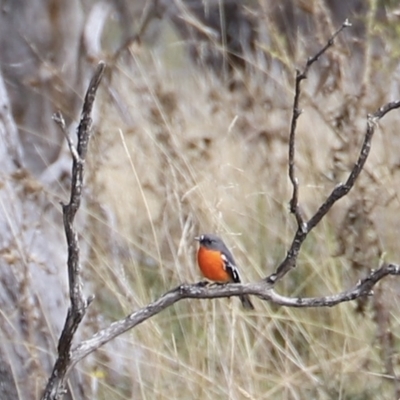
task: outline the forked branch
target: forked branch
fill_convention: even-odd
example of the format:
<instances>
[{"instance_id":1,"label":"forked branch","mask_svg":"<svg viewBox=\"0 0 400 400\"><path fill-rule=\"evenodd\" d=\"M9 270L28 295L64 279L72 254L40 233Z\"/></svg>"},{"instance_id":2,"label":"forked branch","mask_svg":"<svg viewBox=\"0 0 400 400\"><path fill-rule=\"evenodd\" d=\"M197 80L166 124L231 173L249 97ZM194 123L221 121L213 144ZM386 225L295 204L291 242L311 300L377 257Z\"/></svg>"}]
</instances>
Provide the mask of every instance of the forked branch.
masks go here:
<instances>
[{"instance_id":1,"label":"forked branch","mask_svg":"<svg viewBox=\"0 0 400 400\"><path fill-rule=\"evenodd\" d=\"M82 291L81 269L79 255L80 251L77 232L74 227L74 220L81 203L85 160L90 137L92 120L91 115L96 93L105 69L105 64L100 62L90 82L84 101L80 123L77 130L78 143L76 148L66 130L64 119L60 113L55 114L54 119L66 136L72 158L72 177L69 204L62 204L64 227L68 249L68 276L70 303L65 323L58 344L58 356L41 400L59 399L64 393L64 383L71 364L71 347L73 338L93 298L85 298Z\"/></svg>"},{"instance_id":2,"label":"forked branch","mask_svg":"<svg viewBox=\"0 0 400 400\"><path fill-rule=\"evenodd\" d=\"M298 229L303 230L307 228L304 225L304 221L299 204L299 183L295 171L295 138L298 118L300 117L301 113L299 106L301 91L301 82L307 78L309 69L334 43L334 39L346 28L351 26L350 22L346 19L340 28L333 34L324 47L317 52L314 56L309 58L303 70L296 70L295 91L292 111L292 115L289 138L289 177L293 187L292 197L290 201L290 212L294 214L298 224Z\"/></svg>"},{"instance_id":3,"label":"forked branch","mask_svg":"<svg viewBox=\"0 0 400 400\"><path fill-rule=\"evenodd\" d=\"M270 283L275 283L288 273L291 269L295 267L298 255L302 244L311 230L317 225L328 212L336 202L349 193L353 187L364 166L370 151L372 138L375 131L377 121L384 117L389 112L400 107L400 101L395 101L387 104L378 109L375 113L367 116L367 125L363 143L360 152L359 156L352 169L346 182L335 187L325 201L319 208L315 214L308 221L298 228L286 257L279 266L274 274L270 275L266 280Z\"/></svg>"},{"instance_id":4,"label":"forked branch","mask_svg":"<svg viewBox=\"0 0 400 400\"><path fill-rule=\"evenodd\" d=\"M335 37L345 28L351 26L347 19L338 30L333 35L326 44L315 56L310 58L302 72L297 71L295 92L289 141L289 177L293 186L293 193L290 202L290 211L295 215L298 225L294 238L285 258L278 267L275 273L266 278L266 281L273 284L283 278L291 269L296 267L297 259L301 246L311 230L319 223L337 201L349 193L356 181L364 166L370 151L372 138L375 131L376 122L392 110L400 107L400 102L395 102L389 103L380 108L373 115L368 115L366 131L359 156L346 182L335 187L331 193L313 216L306 223L300 211L298 195L299 187L298 180L295 175L295 136L298 117L300 116L299 105L299 101L301 90L300 85L301 81L307 77L308 69L333 43Z\"/></svg>"}]
</instances>

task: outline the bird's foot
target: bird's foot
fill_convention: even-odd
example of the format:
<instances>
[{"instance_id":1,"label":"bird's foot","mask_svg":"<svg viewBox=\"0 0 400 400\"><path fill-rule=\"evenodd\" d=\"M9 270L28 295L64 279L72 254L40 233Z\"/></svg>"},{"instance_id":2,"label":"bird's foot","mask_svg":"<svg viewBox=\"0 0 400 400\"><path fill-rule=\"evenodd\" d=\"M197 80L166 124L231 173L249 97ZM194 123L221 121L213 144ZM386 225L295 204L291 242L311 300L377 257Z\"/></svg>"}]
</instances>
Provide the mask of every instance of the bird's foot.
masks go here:
<instances>
[{"instance_id":1,"label":"bird's foot","mask_svg":"<svg viewBox=\"0 0 400 400\"><path fill-rule=\"evenodd\" d=\"M201 281L197 283L196 282L196 286L201 287L205 287L209 285L211 283L208 281Z\"/></svg>"},{"instance_id":2,"label":"bird's foot","mask_svg":"<svg viewBox=\"0 0 400 400\"><path fill-rule=\"evenodd\" d=\"M224 286L228 284L224 282L214 282L209 286Z\"/></svg>"}]
</instances>

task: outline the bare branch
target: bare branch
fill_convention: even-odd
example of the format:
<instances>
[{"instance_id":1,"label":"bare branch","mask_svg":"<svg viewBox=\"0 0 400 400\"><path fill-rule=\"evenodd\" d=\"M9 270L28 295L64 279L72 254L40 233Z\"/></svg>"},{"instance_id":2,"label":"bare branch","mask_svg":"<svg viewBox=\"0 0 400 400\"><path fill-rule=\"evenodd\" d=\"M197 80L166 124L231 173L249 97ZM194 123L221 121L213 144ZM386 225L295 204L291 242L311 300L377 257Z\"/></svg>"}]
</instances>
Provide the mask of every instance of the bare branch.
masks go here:
<instances>
[{"instance_id":1,"label":"bare branch","mask_svg":"<svg viewBox=\"0 0 400 400\"><path fill-rule=\"evenodd\" d=\"M275 273L266 278L266 282L275 283L296 266L297 259L301 246L308 234L323 218L337 201L349 193L356 181L364 166L370 151L372 138L375 131L376 122L383 117L389 112L400 107L400 101L392 102L385 105L380 108L372 115L368 115L366 132L359 156L347 180L344 184L339 184L331 193L308 222L305 222L301 213L298 200L298 181L295 175L295 133L298 119L300 112L298 108L300 92L300 84L301 80L306 78L309 66L314 62L333 44L333 40L342 30L350 25L346 19L338 31L336 31L332 37L324 47L313 57L309 59L303 72L297 71L295 95L289 143L289 176L293 186L293 192L290 204L290 211L295 214L298 225L298 228L286 257L278 267Z\"/></svg>"},{"instance_id":2,"label":"bare branch","mask_svg":"<svg viewBox=\"0 0 400 400\"><path fill-rule=\"evenodd\" d=\"M301 91L301 81L307 78L308 71L312 64L316 62L334 43L334 40L340 32L351 25L347 19L342 25L332 36L321 50L312 57L308 59L303 71L297 70L296 71L295 93L294 98L292 116L289 139L289 177L293 187L292 197L290 201L290 212L295 215L299 229L303 231L306 230L303 217L299 205L299 185L295 170L295 136L298 118L301 114L301 110L299 108L299 102Z\"/></svg>"},{"instance_id":3,"label":"bare branch","mask_svg":"<svg viewBox=\"0 0 400 400\"><path fill-rule=\"evenodd\" d=\"M275 291L271 290L269 294L271 296L264 298L276 304L284 306L301 308L320 307L331 307L343 302L351 301L364 296L369 296L373 294L372 291L373 287L382 279L389 275L400 276L400 266L393 264L386 264L376 270L372 270L368 276L357 283L354 287L335 295L310 298L290 298L277 294Z\"/></svg>"},{"instance_id":4,"label":"bare branch","mask_svg":"<svg viewBox=\"0 0 400 400\"><path fill-rule=\"evenodd\" d=\"M59 126L67 141L71 155L76 162L79 162L79 156L76 147L75 147L71 138L67 130L65 120L63 116L60 111L57 111L52 117L53 121Z\"/></svg>"},{"instance_id":5,"label":"bare branch","mask_svg":"<svg viewBox=\"0 0 400 400\"><path fill-rule=\"evenodd\" d=\"M264 281L248 284L234 284L205 286L202 282L195 284L183 284L168 292L152 303L120 320L113 323L108 327L98 332L91 338L81 343L72 350L71 359L71 366L73 366L89 354L116 337L129 330L164 310L178 301L186 298L205 299L238 296L245 294L256 295L262 299L278 305L300 308L321 307L331 307L343 302L347 302L365 296L369 296L375 284L388 275L400 275L400 266L392 264L386 264L371 273L352 288L335 295L310 298L292 298L279 295L272 288L273 285L268 284Z\"/></svg>"},{"instance_id":6,"label":"bare branch","mask_svg":"<svg viewBox=\"0 0 400 400\"><path fill-rule=\"evenodd\" d=\"M334 33L323 48L317 53L312 57L307 60L306 66L302 74L301 78L304 79L307 77L308 70L311 65L315 62L318 61L321 56L332 46L333 46L335 38L341 33L344 29L352 26L352 24L346 19L343 23L341 27Z\"/></svg>"},{"instance_id":7,"label":"bare branch","mask_svg":"<svg viewBox=\"0 0 400 400\"><path fill-rule=\"evenodd\" d=\"M370 151L372 138L375 131L376 122L384 116L390 111L397 108L400 108L400 101L389 103L380 108L373 114L367 116L367 129L358 159L353 168L345 184L338 185L332 192L324 203L320 207L314 216L309 220L308 225L309 231L314 228L327 213L336 201L337 201L348 193L354 185L356 180L361 172L364 166Z\"/></svg>"},{"instance_id":8,"label":"bare branch","mask_svg":"<svg viewBox=\"0 0 400 400\"><path fill-rule=\"evenodd\" d=\"M389 111L400 108L400 101L396 101L387 104L378 109L375 113L367 116L367 126L365 135L358 159L355 164L345 184L338 185L331 193L323 204L319 208L306 224L298 228L286 257L278 267L276 272L267 278L268 283L275 283L283 277L291 269L295 267L298 254L301 246L308 234L321 220L328 212L337 201L349 193L356 181L364 166L370 151L372 138L375 131L376 123L379 119L385 116Z\"/></svg>"},{"instance_id":9,"label":"bare branch","mask_svg":"<svg viewBox=\"0 0 400 400\"><path fill-rule=\"evenodd\" d=\"M65 391L63 386L70 363L72 341L75 333L86 312L86 310L93 298L85 299L82 290L82 284L80 272L79 249L78 235L74 228L74 219L80 205L82 195L84 164L90 137L90 130L92 121L91 114L96 93L105 69L105 64L100 62L92 78L85 96L80 123L77 130L78 142L77 148L75 148L66 130L64 119L60 113L56 114L54 119L65 133L73 160L72 171L71 192L69 204L62 204L64 225L68 248L68 275L70 298L71 305L68 310L65 324L58 343L58 357L56 361L42 398L43 400L60 399Z\"/></svg>"}]
</instances>

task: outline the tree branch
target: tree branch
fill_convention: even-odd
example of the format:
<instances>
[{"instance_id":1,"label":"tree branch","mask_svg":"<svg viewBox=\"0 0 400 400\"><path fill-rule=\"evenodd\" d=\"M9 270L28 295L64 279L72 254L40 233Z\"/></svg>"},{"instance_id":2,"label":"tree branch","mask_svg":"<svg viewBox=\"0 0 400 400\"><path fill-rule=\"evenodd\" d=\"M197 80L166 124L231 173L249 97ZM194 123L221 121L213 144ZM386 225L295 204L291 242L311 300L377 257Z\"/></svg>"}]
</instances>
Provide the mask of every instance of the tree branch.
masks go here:
<instances>
[{"instance_id":1,"label":"tree branch","mask_svg":"<svg viewBox=\"0 0 400 400\"><path fill-rule=\"evenodd\" d=\"M385 264L380 268L371 272L367 277L360 281L353 287L338 294L327 296L307 298L292 298L279 295L272 289L273 285L263 281L247 284L233 284L204 286L202 282L195 284L183 284L169 291L152 303L120 320L113 323L108 327L99 331L89 339L82 342L71 351L71 367L106 343L164 310L180 300L189 298L200 299L207 299L236 296L246 294L255 295L262 299L278 305L299 308L322 307L331 307L343 302L351 301L361 297L370 295L375 284L388 275L400 275L400 266L392 264Z\"/></svg>"},{"instance_id":2,"label":"tree branch","mask_svg":"<svg viewBox=\"0 0 400 400\"><path fill-rule=\"evenodd\" d=\"M77 148L74 147L73 143L66 130L64 119L60 113L56 114L54 118L66 136L73 162L70 200L68 204L62 204L64 226L68 248L68 276L70 300L71 304L68 310L66 320L58 344L58 356L41 400L59 399L65 391L64 386L67 372L70 366L71 348L73 337L93 298L85 299L82 290L83 285L81 279L80 270L78 234L74 228L74 218L80 206L82 195L84 167L90 135L90 130L92 122L91 115L96 93L105 69L105 64L100 62L90 82L84 101L80 123L77 130L78 142Z\"/></svg>"},{"instance_id":3,"label":"tree branch","mask_svg":"<svg viewBox=\"0 0 400 400\"><path fill-rule=\"evenodd\" d=\"M334 44L334 39L346 28L352 26L347 19L346 19L340 28L333 34L324 47L313 56L308 59L303 71L296 69L296 74L295 91L291 124L289 138L289 177L293 187L292 197L290 201L290 212L294 214L297 220L298 226L301 231L305 230L304 221L300 208L298 199L299 185L295 172L295 136L298 118L300 117L301 111L299 108L299 103L301 91L301 81L307 78L309 68Z\"/></svg>"},{"instance_id":4,"label":"tree branch","mask_svg":"<svg viewBox=\"0 0 400 400\"><path fill-rule=\"evenodd\" d=\"M336 186L323 204L319 208L315 214L311 217L309 221L298 228L286 257L278 267L275 273L266 278L267 282L274 283L281 279L293 268L295 268L298 255L302 244L310 232L322 219L328 212L336 202L346 195L353 187L364 166L370 151L372 138L375 131L376 122L383 117L390 111L395 109L400 108L400 101L396 101L387 104L378 109L374 114L368 115L366 132L359 156L345 184L340 184Z\"/></svg>"},{"instance_id":5,"label":"tree branch","mask_svg":"<svg viewBox=\"0 0 400 400\"><path fill-rule=\"evenodd\" d=\"M295 214L298 225L298 227L289 250L286 257L277 268L276 272L265 279L269 283L275 283L280 280L292 269L296 267L297 259L301 246L311 230L319 223L337 201L349 193L354 185L366 162L370 150L372 138L375 131L376 122L383 117L390 111L400 107L400 101L392 102L385 105L380 108L372 115L368 115L366 132L359 156L345 184L339 184L331 193L308 222L304 222L304 219L301 213L298 198L298 181L295 175L295 133L297 122L300 112L298 107L300 94L300 82L307 77L308 69L333 43L333 39L345 28L351 26L347 19L338 30L333 35L322 49L313 57L308 60L303 72L297 71L295 95L293 108L292 119L289 142L289 176L293 186L293 192L290 204L290 211Z\"/></svg>"}]
</instances>

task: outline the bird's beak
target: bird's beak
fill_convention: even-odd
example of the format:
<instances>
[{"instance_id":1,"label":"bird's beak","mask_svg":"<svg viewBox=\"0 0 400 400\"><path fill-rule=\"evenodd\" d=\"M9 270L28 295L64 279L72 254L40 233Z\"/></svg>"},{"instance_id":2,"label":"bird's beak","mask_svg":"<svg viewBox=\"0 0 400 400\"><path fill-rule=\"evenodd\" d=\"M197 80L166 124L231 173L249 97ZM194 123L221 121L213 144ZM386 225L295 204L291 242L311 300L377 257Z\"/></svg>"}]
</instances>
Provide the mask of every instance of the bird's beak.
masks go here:
<instances>
[{"instance_id":1,"label":"bird's beak","mask_svg":"<svg viewBox=\"0 0 400 400\"><path fill-rule=\"evenodd\" d=\"M198 236L193 238L195 239L193 240L200 241L200 237Z\"/></svg>"}]
</instances>

